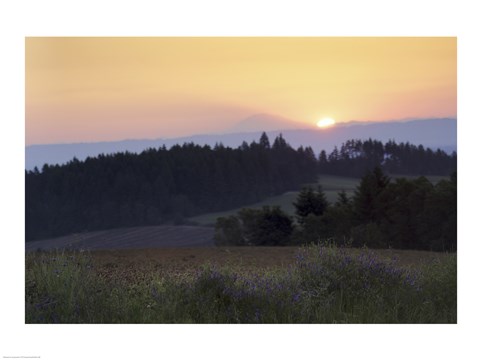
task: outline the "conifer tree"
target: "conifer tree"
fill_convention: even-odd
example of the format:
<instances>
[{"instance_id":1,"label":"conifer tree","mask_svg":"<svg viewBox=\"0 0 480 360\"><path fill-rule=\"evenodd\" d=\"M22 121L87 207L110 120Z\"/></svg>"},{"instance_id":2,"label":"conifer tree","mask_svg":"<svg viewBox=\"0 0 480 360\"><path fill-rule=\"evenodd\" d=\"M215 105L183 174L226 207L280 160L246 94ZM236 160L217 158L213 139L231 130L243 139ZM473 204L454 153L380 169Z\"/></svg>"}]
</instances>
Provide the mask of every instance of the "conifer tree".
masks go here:
<instances>
[{"instance_id":1,"label":"conifer tree","mask_svg":"<svg viewBox=\"0 0 480 360\"><path fill-rule=\"evenodd\" d=\"M324 213L328 206L328 202L321 186L318 186L317 191L315 191L310 187L304 187L300 192L296 200L293 204L295 208L295 212L297 216L297 219L300 224L303 224L308 215L313 214L311 215L319 216Z\"/></svg>"}]
</instances>

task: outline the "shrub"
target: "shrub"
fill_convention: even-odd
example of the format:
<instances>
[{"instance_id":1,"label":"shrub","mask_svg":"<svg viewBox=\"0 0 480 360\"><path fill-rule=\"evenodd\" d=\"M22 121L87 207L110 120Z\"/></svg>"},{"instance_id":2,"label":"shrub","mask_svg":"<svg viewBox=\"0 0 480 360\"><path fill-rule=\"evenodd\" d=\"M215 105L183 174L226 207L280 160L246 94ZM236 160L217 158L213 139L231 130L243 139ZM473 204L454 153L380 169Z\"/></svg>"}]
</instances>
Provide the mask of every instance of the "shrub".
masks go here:
<instances>
[{"instance_id":1,"label":"shrub","mask_svg":"<svg viewBox=\"0 0 480 360\"><path fill-rule=\"evenodd\" d=\"M351 229L352 246L361 247L366 246L370 248L384 248L389 247L385 239L385 236L380 227L380 226L375 223L366 223L368 224L359 225Z\"/></svg>"},{"instance_id":2,"label":"shrub","mask_svg":"<svg viewBox=\"0 0 480 360\"><path fill-rule=\"evenodd\" d=\"M265 206L261 209L242 209L236 216L222 217L217 220L215 227L215 241L216 245L254 245L265 246L286 245L291 242L291 235L293 232L293 223L291 218L278 207L273 207Z\"/></svg>"}]
</instances>

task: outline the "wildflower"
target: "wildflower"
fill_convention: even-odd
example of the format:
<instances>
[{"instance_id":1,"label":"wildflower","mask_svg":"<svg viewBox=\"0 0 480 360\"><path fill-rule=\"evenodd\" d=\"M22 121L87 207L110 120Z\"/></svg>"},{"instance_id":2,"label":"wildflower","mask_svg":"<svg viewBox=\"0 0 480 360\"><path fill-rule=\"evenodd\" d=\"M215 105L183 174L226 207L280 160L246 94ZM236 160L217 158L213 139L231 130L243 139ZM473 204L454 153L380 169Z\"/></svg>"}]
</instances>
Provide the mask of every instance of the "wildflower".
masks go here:
<instances>
[{"instance_id":1,"label":"wildflower","mask_svg":"<svg viewBox=\"0 0 480 360\"><path fill-rule=\"evenodd\" d=\"M260 320L260 309L258 308L256 308L255 313L255 322L259 322Z\"/></svg>"},{"instance_id":2,"label":"wildflower","mask_svg":"<svg viewBox=\"0 0 480 360\"><path fill-rule=\"evenodd\" d=\"M153 298L158 301L159 299L159 294L156 288L157 287L152 287L151 289L151 293Z\"/></svg>"},{"instance_id":3,"label":"wildflower","mask_svg":"<svg viewBox=\"0 0 480 360\"><path fill-rule=\"evenodd\" d=\"M53 323L59 323L60 321L60 320L56 312L54 312L53 311L52 316Z\"/></svg>"}]
</instances>

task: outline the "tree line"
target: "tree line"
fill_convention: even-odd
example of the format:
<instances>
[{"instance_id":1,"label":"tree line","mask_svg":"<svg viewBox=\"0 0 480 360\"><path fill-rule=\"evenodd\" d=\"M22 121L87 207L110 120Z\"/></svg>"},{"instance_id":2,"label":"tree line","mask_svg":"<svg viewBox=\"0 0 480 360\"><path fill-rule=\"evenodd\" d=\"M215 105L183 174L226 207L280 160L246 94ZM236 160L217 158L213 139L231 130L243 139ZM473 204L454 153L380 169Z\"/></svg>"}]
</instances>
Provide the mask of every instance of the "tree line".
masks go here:
<instances>
[{"instance_id":1,"label":"tree line","mask_svg":"<svg viewBox=\"0 0 480 360\"><path fill-rule=\"evenodd\" d=\"M264 132L258 142L246 143L235 149L218 144L213 147L195 145L191 143L165 148L149 149L139 154L126 152L87 158L84 162L75 159L64 165L43 165L42 170L25 171L26 211L26 241L41 239L72 233L119 227L162 224L167 222L181 224L188 217L203 213L220 211L259 201L267 197L298 189L302 184L315 182L317 174L317 160L311 147L293 149L281 135L275 138L272 145Z\"/></svg>"},{"instance_id":2,"label":"tree line","mask_svg":"<svg viewBox=\"0 0 480 360\"><path fill-rule=\"evenodd\" d=\"M337 244L358 247L409 249L441 251L456 251L457 243L457 188L456 173L452 173L449 180L442 180L434 185L423 176L413 180L401 178L393 182L383 172L380 167L376 167L363 177L353 196L349 198L344 191L338 193L338 200L333 204L329 204L321 187L314 189L310 187L303 188L294 202L296 217L292 218L277 207L265 207L261 209L243 209L236 215L220 218L216 222L215 242L218 245L265 245L270 246L333 242Z\"/></svg>"},{"instance_id":3,"label":"tree line","mask_svg":"<svg viewBox=\"0 0 480 360\"><path fill-rule=\"evenodd\" d=\"M450 155L439 149L435 151L422 145L417 146L409 143L397 143L391 140L384 144L380 141L370 139L365 141L352 139L347 141L341 145L339 150L336 146L328 155L325 151L321 151L318 160L320 173L327 173L333 175L360 177L364 175L366 171L371 171L378 165L386 172L392 174L415 175L443 175L447 176L456 171L457 165L457 155L455 151Z\"/></svg>"},{"instance_id":4,"label":"tree line","mask_svg":"<svg viewBox=\"0 0 480 360\"><path fill-rule=\"evenodd\" d=\"M350 140L327 156L324 150L317 159L311 147L292 148L280 134L272 143L264 132L258 141L243 144L235 149L218 144L214 147L195 145L191 143L146 150L139 154L126 152L87 158L84 162L75 159L64 165L44 165L41 170L25 171L26 211L26 241L42 239L71 233L132 226L157 225L166 223L183 224L188 217L204 213L221 211L250 204L290 190L298 190L302 185L316 182L318 174L332 174L354 176L361 175L377 166L386 173L409 173L442 175L456 167L456 154L447 155L443 152L391 141L386 144L373 140ZM312 213L319 214L326 210L328 214L344 214L340 218L352 221L352 225L329 225L322 235L336 227L369 234L380 230L385 233L386 219L371 218L368 223L348 216L352 210L346 205L350 200L344 195L339 201L346 206L326 206L322 201L312 200L312 193L321 198L322 193L310 189L297 200L310 202L320 207ZM247 209L235 220L229 219L224 226L235 228L235 221L251 226L250 235L237 235L247 239L257 238L264 223L256 222L261 215L272 220L283 216L276 208L268 208L262 213ZM312 223L320 219L309 220L299 214L297 220L300 226L311 227L313 235L320 228ZM281 228L288 229L288 220L282 223ZM266 243L276 242L268 240L276 236L266 236ZM308 241L308 231L301 235ZM289 235L299 236L297 230ZM264 232L275 233L275 228ZM403 187L413 186L410 182ZM328 217L323 217L321 221L325 222ZM243 242L238 236L236 242ZM399 198L399 205L404 200Z\"/></svg>"}]
</instances>

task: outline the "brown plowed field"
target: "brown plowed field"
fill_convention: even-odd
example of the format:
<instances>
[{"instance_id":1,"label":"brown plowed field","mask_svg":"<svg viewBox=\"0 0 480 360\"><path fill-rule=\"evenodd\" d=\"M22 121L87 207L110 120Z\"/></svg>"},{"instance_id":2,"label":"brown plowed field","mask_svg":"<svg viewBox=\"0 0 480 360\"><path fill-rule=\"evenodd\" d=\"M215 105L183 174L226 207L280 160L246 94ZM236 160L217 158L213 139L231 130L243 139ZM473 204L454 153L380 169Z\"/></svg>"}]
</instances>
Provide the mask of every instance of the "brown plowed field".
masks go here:
<instances>
[{"instance_id":1,"label":"brown plowed field","mask_svg":"<svg viewBox=\"0 0 480 360\"><path fill-rule=\"evenodd\" d=\"M30 242L26 242L26 251L62 249L74 250L125 249L166 248L175 247L209 247L214 246L213 238L215 230L211 227L189 226L148 226L144 227L125 228L73 234L56 238Z\"/></svg>"}]
</instances>

